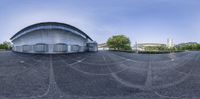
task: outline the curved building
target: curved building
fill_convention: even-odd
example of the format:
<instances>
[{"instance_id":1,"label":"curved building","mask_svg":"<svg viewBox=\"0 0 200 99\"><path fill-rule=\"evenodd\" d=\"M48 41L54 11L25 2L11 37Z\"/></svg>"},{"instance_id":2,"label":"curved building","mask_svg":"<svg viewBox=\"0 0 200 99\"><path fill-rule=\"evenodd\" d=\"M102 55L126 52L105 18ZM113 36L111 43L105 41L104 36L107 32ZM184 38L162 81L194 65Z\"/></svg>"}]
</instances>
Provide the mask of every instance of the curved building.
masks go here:
<instances>
[{"instance_id":1,"label":"curved building","mask_svg":"<svg viewBox=\"0 0 200 99\"><path fill-rule=\"evenodd\" d=\"M45 23L40 23L29 26L16 33L12 38L11 36L11 40L13 44L13 51L19 52L30 53L71 53L78 52L93 51L97 51L97 43L90 38L87 34L75 27L67 24L55 22L43 22Z\"/></svg>"}]
</instances>

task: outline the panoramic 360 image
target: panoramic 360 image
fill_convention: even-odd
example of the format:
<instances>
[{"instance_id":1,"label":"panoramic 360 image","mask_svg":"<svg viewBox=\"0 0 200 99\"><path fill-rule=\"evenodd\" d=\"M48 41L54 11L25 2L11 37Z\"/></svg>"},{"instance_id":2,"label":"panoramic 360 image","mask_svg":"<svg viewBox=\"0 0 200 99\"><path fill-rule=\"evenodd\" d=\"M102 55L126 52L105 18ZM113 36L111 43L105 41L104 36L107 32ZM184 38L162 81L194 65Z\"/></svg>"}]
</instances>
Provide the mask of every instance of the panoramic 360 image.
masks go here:
<instances>
[{"instance_id":1,"label":"panoramic 360 image","mask_svg":"<svg viewBox=\"0 0 200 99\"><path fill-rule=\"evenodd\" d=\"M0 0L0 99L200 99L200 7L200 0Z\"/></svg>"}]
</instances>

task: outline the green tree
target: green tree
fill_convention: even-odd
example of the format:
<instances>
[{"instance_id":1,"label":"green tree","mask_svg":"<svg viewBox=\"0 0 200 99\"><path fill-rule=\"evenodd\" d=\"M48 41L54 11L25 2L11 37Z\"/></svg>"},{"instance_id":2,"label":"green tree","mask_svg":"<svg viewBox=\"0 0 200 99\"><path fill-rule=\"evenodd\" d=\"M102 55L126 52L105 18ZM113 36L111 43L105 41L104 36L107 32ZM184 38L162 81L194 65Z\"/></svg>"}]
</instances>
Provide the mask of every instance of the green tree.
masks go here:
<instances>
[{"instance_id":1,"label":"green tree","mask_svg":"<svg viewBox=\"0 0 200 99\"><path fill-rule=\"evenodd\" d=\"M11 43L6 41L1 44L0 45L0 49L8 50L11 49Z\"/></svg>"},{"instance_id":2,"label":"green tree","mask_svg":"<svg viewBox=\"0 0 200 99\"><path fill-rule=\"evenodd\" d=\"M184 50L182 51L186 50L190 50L193 51L200 50L200 44L186 44L184 45L183 45L176 47L178 50Z\"/></svg>"},{"instance_id":3,"label":"green tree","mask_svg":"<svg viewBox=\"0 0 200 99\"><path fill-rule=\"evenodd\" d=\"M123 35L114 35L116 36L112 36L112 37L108 39L107 44L109 48L116 50L131 50L131 45L130 47L131 44L130 39L127 37Z\"/></svg>"}]
</instances>

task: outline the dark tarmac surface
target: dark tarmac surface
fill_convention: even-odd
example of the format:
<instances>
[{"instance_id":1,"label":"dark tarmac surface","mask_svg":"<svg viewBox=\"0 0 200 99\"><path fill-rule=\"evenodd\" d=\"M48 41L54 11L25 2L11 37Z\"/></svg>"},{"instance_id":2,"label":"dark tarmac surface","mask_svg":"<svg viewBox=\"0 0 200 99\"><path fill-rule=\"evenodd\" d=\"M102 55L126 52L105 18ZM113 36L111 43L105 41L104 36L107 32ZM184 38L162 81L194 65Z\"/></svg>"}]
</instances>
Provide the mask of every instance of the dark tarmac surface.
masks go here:
<instances>
[{"instance_id":1,"label":"dark tarmac surface","mask_svg":"<svg viewBox=\"0 0 200 99\"><path fill-rule=\"evenodd\" d=\"M200 52L186 52L166 54L138 54L119 52L100 51L96 53L84 53L56 55L42 55L26 54L10 52L0 52L0 99L200 99Z\"/></svg>"}]
</instances>

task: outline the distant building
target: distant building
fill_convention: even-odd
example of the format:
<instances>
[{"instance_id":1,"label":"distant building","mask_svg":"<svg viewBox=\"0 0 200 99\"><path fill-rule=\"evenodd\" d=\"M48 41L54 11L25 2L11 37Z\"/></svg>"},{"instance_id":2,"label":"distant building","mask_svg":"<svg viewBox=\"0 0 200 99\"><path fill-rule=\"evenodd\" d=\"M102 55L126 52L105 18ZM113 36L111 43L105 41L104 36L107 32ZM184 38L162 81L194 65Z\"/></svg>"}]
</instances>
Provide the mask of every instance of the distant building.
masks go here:
<instances>
[{"instance_id":1,"label":"distant building","mask_svg":"<svg viewBox=\"0 0 200 99\"><path fill-rule=\"evenodd\" d=\"M51 53L49 54L56 53L72 53L90 51L97 51L97 43L91 39L88 35L79 29L75 27L64 23L52 22L43 22L45 23L40 23L29 26L16 33L11 39L11 40L13 44L13 51L27 53Z\"/></svg>"},{"instance_id":2,"label":"distant building","mask_svg":"<svg viewBox=\"0 0 200 99\"><path fill-rule=\"evenodd\" d=\"M167 47L170 48L174 47L174 43L172 38L168 38L167 41Z\"/></svg>"},{"instance_id":3,"label":"distant building","mask_svg":"<svg viewBox=\"0 0 200 99\"><path fill-rule=\"evenodd\" d=\"M145 47L160 47L158 46L162 47L166 47L166 44L156 43L136 43L134 47L131 49L141 51L145 51Z\"/></svg>"},{"instance_id":4,"label":"distant building","mask_svg":"<svg viewBox=\"0 0 200 99\"><path fill-rule=\"evenodd\" d=\"M98 50L109 50L109 48L106 43L101 43L103 44L98 44Z\"/></svg>"}]
</instances>

